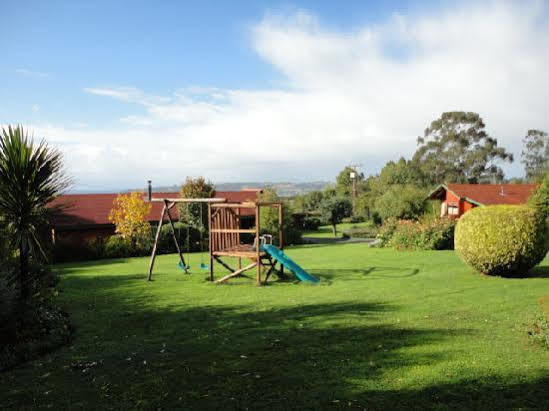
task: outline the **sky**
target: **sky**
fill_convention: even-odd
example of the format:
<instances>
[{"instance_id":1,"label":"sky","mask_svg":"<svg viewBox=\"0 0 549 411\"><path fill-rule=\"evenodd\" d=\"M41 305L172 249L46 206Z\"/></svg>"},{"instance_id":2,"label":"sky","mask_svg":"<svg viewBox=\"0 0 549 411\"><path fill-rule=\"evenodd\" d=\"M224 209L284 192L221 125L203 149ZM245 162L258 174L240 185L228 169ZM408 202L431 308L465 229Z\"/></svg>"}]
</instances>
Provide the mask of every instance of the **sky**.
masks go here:
<instances>
[{"instance_id":1,"label":"sky","mask_svg":"<svg viewBox=\"0 0 549 411\"><path fill-rule=\"evenodd\" d=\"M539 1L428 1L345 1L209 1L195 2L165 1L22 1L0 0L0 12L4 19L0 27L0 125L21 124L37 139L44 139L64 152L67 170L77 190L111 190L144 186L149 178L156 186L182 183L186 176L204 176L216 182L279 181L300 182L330 180L349 163L360 163L365 174L376 174L387 161L413 155L417 138L430 123L446 111L461 110L478 112L486 123L488 133L515 156L515 163L503 166L508 177L523 175L520 157L522 138L531 127L549 131L549 2Z\"/></svg>"}]
</instances>

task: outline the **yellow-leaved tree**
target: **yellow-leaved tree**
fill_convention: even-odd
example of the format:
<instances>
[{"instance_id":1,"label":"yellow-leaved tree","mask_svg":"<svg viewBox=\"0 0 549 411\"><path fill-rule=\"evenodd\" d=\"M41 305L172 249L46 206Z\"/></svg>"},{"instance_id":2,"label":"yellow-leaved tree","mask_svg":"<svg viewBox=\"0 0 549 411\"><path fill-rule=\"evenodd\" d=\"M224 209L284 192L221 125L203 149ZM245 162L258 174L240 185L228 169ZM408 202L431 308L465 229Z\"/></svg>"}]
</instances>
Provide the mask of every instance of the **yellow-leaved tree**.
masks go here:
<instances>
[{"instance_id":1,"label":"yellow-leaved tree","mask_svg":"<svg viewBox=\"0 0 549 411\"><path fill-rule=\"evenodd\" d=\"M109 215L109 219L116 227L115 232L131 244L132 248L137 247L137 248L144 247L151 237L151 227L148 221L147 217L151 209L152 205L144 201L143 197L143 193L135 192L125 195L121 194L117 196L113 203L113 207Z\"/></svg>"}]
</instances>

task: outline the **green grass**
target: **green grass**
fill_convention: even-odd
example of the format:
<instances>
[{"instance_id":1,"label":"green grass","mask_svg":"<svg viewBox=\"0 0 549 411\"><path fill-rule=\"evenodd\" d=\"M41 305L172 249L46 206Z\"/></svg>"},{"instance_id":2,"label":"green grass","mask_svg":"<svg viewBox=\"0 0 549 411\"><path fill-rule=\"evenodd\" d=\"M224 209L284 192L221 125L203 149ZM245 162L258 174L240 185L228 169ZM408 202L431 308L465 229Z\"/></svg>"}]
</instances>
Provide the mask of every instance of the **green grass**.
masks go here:
<instances>
[{"instance_id":1,"label":"green grass","mask_svg":"<svg viewBox=\"0 0 549 411\"><path fill-rule=\"evenodd\" d=\"M343 231L353 228L369 227L370 222L364 222L362 223L342 223L337 225L337 235L334 237L333 233L332 226L328 225L319 227L318 230L310 231L305 231L302 235L304 238L342 238Z\"/></svg>"},{"instance_id":2,"label":"green grass","mask_svg":"<svg viewBox=\"0 0 549 411\"><path fill-rule=\"evenodd\" d=\"M120 409L273 408L277 409L330 408L477 408L546 407L549 400L549 351L529 339L527 329L540 312L539 302L549 293L549 260L533 271L535 278L509 279L486 277L474 273L450 251L406 252L369 248L364 244L304 246L287 250L290 256L323 280L319 286L280 281L258 288L249 279L240 279L228 285L214 285L205 281L205 274L197 270L188 277L177 270L175 255L159 257L154 282L146 283L147 258L91 262L62 266L62 303L71 314L76 327L74 343L38 360L0 374L0 403L5 410L38 407L54 409L105 408ZM196 268L200 261L194 254L190 263Z\"/></svg>"}]
</instances>

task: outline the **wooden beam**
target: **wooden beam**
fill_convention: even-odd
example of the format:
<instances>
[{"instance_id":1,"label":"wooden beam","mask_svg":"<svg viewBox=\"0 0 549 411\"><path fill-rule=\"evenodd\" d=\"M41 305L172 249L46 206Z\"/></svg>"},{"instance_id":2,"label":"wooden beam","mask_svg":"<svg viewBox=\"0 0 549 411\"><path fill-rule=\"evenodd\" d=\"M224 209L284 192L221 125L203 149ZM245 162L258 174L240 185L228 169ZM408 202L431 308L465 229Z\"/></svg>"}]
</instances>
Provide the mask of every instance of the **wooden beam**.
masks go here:
<instances>
[{"instance_id":1,"label":"wooden beam","mask_svg":"<svg viewBox=\"0 0 549 411\"><path fill-rule=\"evenodd\" d=\"M244 202L242 203L212 203L212 207L217 208L252 208L252 209L256 207L255 203L249 202Z\"/></svg>"},{"instance_id":2,"label":"wooden beam","mask_svg":"<svg viewBox=\"0 0 549 411\"><path fill-rule=\"evenodd\" d=\"M255 211L255 221L256 243L256 259L257 263L256 284L261 286L261 264L260 237L259 239L260 231L260 207L256 204Z\"/></svg>"},{"instance_id":3,"label":"wooden beam","mask_svg":"<svg viewBox=\"0 0 549 411\"><path fill-rule=\"evenodd\" d=\"M229 233L227 234L236 233L254 233L257 231L254 229L238 229L234 228L236 229L211 229L211 232L214 233Z\"/></svg>"},{"instance_id":4,"label":"wooden beam","mask_svg":"<svg viewBox=\"0 0 549 411\"><path fill-rule=\"evenodd\" d=\"M213 256L213 257L215 260L216 261L224 267L231 272L232 272L236 271L232 268L218 257L219 256ZM241 268L240 266L239 269Z\"/></svg>"},{"instance_id":5,"label":"wooden beam","mask_svg":"<svg viewBox=\"0 0 549 411\"><path fill-rule=\"evenodd\" d=\"M279 202L265 202L259 201L255 203L260 206L277 207L282 204Z\"/></svg>"},{"instance_id":6,"label":"wooden beam","mask_svg":"<svg viewBox=\"0 0 549 411\"><path fill-rule=\"evenodd\" d=\"M157 246L161 230L163 223L164 217L166 210L166 204L165 204L162 210L161 216L158 225L153 246L149 267L148 281L152 281L152 273L156 256Z\"/></svg>"},{"instance_id":7,"label":"wooden beam","mask_svg":"<svg viewBox=\"0 0 549 411\"><path fill-rule=\"evenodd\" d=\"M225 281L233 277L237 276L250 269L256 266L260 262L254 262L243 268L233 272L223 277L216 281L216 283L220 283Z\"/></svg>"},{"instance_id":8,"label":"wooden beam","mask_svg":"<svg viewBox=\"0 0 549 411\"><path fill-rule=\"evenodd\" d=\"M174 242L179 256L181 265L184 267L184 272L188 274L187 266L185 262L184 258L179 246L175 232L175 228L172 220L168 206L168 200L164 200L166 211L167 216L171 227L171 231Z\"/></svg>"},{"instance_id":9,"label":"wooden beam","mask_svg":"<svg viewBox=\"0 0 549 411\"><path fill-rule=\"evenodd\" d=\"M211 203L208 203L208 228L209 246L208 250L209 258L209 263L210 279L213 283L214 277L214 268L213 266L214 264L212 252L212 241L211 224L212 220Z\"/></svg>"},{"instance_id":10,"label":"wooden beam","mask_svg":"<svg viewBox=\"0 0 549 411\"><path fill-rule=\"evenodd\" d=\"M227 200L224 198L153 198L152 197L151 202L162 202L167 201L171 203L191 203L195 202L208 203L225 203Z\"/></svg>"}]
</instances>

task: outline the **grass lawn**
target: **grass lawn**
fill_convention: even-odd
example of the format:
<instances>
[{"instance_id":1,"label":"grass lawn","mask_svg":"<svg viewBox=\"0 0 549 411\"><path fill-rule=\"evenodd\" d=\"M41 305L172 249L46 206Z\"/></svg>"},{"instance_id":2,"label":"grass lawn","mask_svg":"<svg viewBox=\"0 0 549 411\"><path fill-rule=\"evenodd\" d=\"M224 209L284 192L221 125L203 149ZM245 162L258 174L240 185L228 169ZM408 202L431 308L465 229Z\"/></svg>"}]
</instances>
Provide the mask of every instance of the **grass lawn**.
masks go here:
<instances>
[{"instance_id":1,"label":"grass lawn","mask_svg":"<svg viewBox=\"0 0 549 411\"><path fill-rule=\"evenodd\" d=\"M337 235L334 237L333 233L332 226L328 225L319 227L318 230L310 231L305 231L302 235L304 238L342 238L343 231L353 228L359 228L368 226L369 222L365 222L361 223L342 223L337 225Z\"/></svg>"},{"instance_id":2,"label":"grass lawn","mask_svg":"<svg viewBox=\"0 0 549 411\"><path fill-rule=\"evenodd\" d=\"M62 265L62 302L71 314L76 327L74 343L38 360L0 374L0 404L4 410L37 407L56 409L101 408L121 409L272 408L284 409L323 408L476 408L547 407L549 403L549 352L529 340L525 327L539 312L543 296L549 295L549 259L534 271L536 278L516 279L491 278L475 274L450 251L422 252L397 252L387 249L371 249L365 244L301 246L287 250L290 256L323 280L319 286L277 281L268 286L256 287L251 280L241 279L228 285L215 285L205 282L205 274L197 270L188 277L177 270L175 255L159 257L154 282L146 283L147 258L137 258ZM201 261L193 254L191 264L196 268Z\"/></svg>"}]
</instances>

